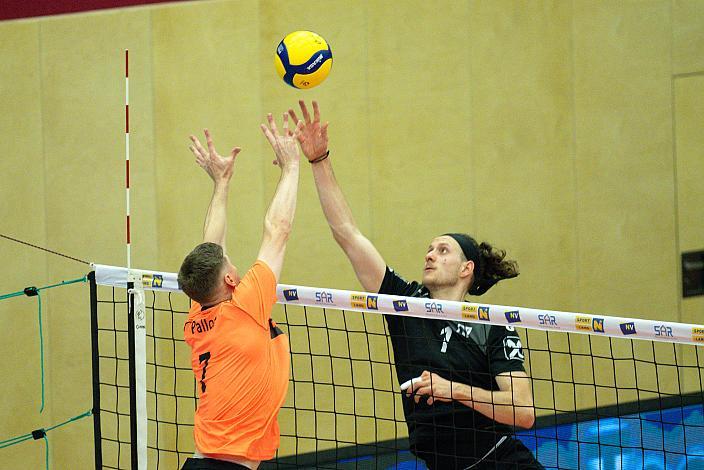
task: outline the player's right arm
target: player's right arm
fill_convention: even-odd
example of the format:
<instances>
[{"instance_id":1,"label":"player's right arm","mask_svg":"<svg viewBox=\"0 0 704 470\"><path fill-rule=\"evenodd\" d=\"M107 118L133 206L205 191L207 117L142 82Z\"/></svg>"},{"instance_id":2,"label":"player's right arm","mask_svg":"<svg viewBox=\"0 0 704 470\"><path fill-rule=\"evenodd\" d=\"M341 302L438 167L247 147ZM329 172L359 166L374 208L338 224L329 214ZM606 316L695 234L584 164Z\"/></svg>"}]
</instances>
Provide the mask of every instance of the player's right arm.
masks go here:
<instances>
[{"instance_id":1,"label":"player's right arm","mask_svg":"<svg viewBox=\"0 0 704 470\"><path fill-rule=\"evenodd\" d=\"M262 242L257 259L264 261L272 271L278 281L282 269L286 245L292 227L296 206L299 175L300 157L297 141L299 127L293 132L288 131L288 115L284 114L283 132L279 133L272 115L267 116L269 126L262 124L261 129L274 150L276 158L273 163L281 168L281 176L271 203L265 216Z\"/></svg>"},{"instance_id":2,"label":"player's right arm","mask_svg":"<svg viewBox=\"0 0 704 470\"><path fill-rule=\"evenodd\" d=\"M227 251L225 245L227 224L227 198L229 190L229 184L233 174L234 161L242 149L238 147L233 148L228 158L220 156L215 149L211 135L208 129L204 130L206 139L207 151L193 134L190 137L192 144L189 148L195 157L198 165L210 176L214 184L213 194L207 210L203 231L203 241L215 243L221 245L225 254Z\"/></svg>"},{"instance_id":3,"label":"player's right arm","mask_svg":"<svg viewBox=\"0 0 704 470\"><path fill-rule=\"evenodd\" d=\"M330 228L336 241L346 254L352 265L358 279L366 291L378 292L384 278L386 270L386 263L376 248L368 238L364 236L358 228L333 171L330 159L326 158L312 163L317 159L326 154L328 150L327 123L321 125L318 105L316 101L312 101L314 114L312 121L305 104L303 100L299 101L305 123L298 137L303 153L311 163L315 182L322 208ZM301 123L292 108L288 111L296 124Z\"/></svg>"}]
</instances>

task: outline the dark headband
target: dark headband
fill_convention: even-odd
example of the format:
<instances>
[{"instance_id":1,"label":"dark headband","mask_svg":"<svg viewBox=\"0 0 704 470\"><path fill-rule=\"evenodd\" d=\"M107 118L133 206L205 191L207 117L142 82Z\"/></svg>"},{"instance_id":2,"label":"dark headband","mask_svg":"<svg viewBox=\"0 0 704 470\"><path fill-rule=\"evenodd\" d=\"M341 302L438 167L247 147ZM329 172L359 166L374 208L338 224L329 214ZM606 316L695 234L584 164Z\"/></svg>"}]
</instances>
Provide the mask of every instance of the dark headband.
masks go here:
<instances>
[{"instance_id":1,"label":"dark headband","mask_svg":"<svg viewBox=\"0 0 704 470\"><path fill-rule=\"evenodd\" d=\"M466 259L469 261L473 261L476 267L480 269L481 263L481 258L476 242L471 238L466 235L457 233L447 233L443 236L448 236L454 239L460 246Z\"/></svg>"},{"instance_id":2,"label":"dark headband","mask_svg":"<svg viewBox=\"0 0 704 470\"><path fill-rule=\"evenodd\" d=\"M474 262L475 267L474 274L474 278L472 285L468 291L469 295L481 295L498 282L498 279L488 278L484 277L484 263L478 247L477 242L467 235L458 233L447 233L443 235L453 238L460 246L466 259Z\"/></svg>"}]
</instances>

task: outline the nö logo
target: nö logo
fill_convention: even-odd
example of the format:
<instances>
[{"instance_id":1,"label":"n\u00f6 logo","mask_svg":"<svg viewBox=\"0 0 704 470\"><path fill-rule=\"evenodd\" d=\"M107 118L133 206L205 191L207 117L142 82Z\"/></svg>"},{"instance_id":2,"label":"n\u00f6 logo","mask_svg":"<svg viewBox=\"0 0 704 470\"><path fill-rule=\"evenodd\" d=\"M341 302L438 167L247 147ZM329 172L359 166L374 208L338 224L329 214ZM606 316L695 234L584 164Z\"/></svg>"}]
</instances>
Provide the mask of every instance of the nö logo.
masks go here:
<instances>
[{"instance_id":1,"label":"n\u00f6 logo","mask_svg":"<svg viewBox=\"0 0 704 470\"><path fill-rule=\"evenodd\" d=\"M594 332L603 333L604 333L604 319L602 318L593 318L592 321L592 328Z\"/></svg>"},{"instance_id":2,"label":"n\u00f6 logo","mask_svg":"<svg viewBox=\"0 0 704 470\"><path fill-rule=\"evenodd\" d=\"M478 315L478 320L490 321L489 311L489 307L484 306L480 306L477 313Z\"/></svg>"}]
</instances>

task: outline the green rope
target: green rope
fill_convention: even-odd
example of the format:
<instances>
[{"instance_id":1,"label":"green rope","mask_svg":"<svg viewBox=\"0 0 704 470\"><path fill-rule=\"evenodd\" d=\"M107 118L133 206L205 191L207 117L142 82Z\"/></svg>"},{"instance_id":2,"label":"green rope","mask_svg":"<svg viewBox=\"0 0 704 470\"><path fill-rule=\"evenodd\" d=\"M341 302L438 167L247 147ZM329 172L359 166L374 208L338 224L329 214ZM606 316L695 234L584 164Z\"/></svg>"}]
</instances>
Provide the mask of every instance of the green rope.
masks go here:
<instances>
[{"instance_id":1,"label":"green rope","mask_svg":"<svg viewBox=\"0 0 704 470\"><path fill-rule=\"evenodd\" d=\"M84 277L72 280L67 281L63 281L59 283L47 286L36 288L37 291L39 291L71 284L81 282L87 282L87 278L85 275ZM25 290L3 295L0 295L0 301L17 296L26 295Z\"/></svg>"},{"instance_id":2,"label":"green rope","mask_svg":"<svg viewBox=\"0 0 704 470\"><path fill-rule=\"evenodd\" d=\"M28 287L21 291L16 292L0 296L0 300L3 300L23 295L30 296L37 296L38 300L38 320L39 328L40 350L40 365L41 399L40 414L42 413L45 407L45 379L44 356L43 326L42 323L42 304L40 291L57 287L68 285L79 282L86 282L88 277L84 276L85 277L67 281L63 281L59 283L39 288L33 287Z\"/></svg>"},{"instance_id":3,"label":"green rope","mask_svg":"<svg viewBox=\"0 0 704 470\"><path fill-rule=\"evenodd\" d=\"M37 291L38 307L38 320L39 328L40 350L40 363L41 397L41 404L39 413L41 414L43 412L45 405L45 384L44 361L44 344L43 337L42 314L42 308L41 295Z\"/></svg>"},{"instance_id":4,"label":"green rope","mask_svg":"<svg viewBox=\"0 0 704 470\"><path fill-rule=\"evenodd\" d=\"M42 437L45 443L45 465L46 470L49 470L49 441L46 433L65 425L78 420L92 415L92 410L89 410L81 414L73 417L63 422L44 429L37 430L43 433ZM27 434L11 438L0 442L0 449L33 439L33 433L29 433Z\"/></svg>"},{"instance_id":5,"label":"green rope","mask_svg":"<svg viewBox=\"0 0 704 470\"><path fill-rule=\"evenodd\" d=\"M19 436L3 441L0 442L0 449L14 445L32 439L32 437L31 432L30 434Z\"/></svg>"},{"instance_id":6,"label":"green rope","mask_svg":"<svg viewBox=\"0 0 704 470\"><path fill-rule=\"evenodd\" d=\"M46 470L49 470L49 441L46 435L46 433L43 437L43 439L45 443L45 466Z\"/></svg>"},{"instance_id":7,"label":"green rope","mask_svg":"<svg viewBox=\"0 0 704 470\"><path fill-rule=\"evenodd\" d=\"M73 417L63 422L56 425L50 427L45 429L47 432L55 429L75 421L88 417L92 415L92 410L89 410L79 415Z\"/></svg>"}]
</instances>

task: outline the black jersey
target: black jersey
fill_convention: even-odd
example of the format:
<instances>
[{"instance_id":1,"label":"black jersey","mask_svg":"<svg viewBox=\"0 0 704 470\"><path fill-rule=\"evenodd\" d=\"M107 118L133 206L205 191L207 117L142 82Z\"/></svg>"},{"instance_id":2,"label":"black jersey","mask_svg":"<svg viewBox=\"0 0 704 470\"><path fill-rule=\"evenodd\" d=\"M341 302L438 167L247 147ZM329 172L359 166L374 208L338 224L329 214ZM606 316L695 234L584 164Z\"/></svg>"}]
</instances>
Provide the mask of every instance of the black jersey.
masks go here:
<instances>
[{"instance_id":1,"label":"black jersey","mask_svg":"<svg viewBox=\"0 0 704 470\"><path fill-rule=\"evenodd\" d=\"M437 319L427 319L394 315L385 315L394 351L396 372L400 383L421 375L424 370L436 373L446 379L492 391L499 390L494 376L505 372L524 371L523 362L524 358L519 336L511 326L504 327L478 323L468 323ZM448 440L453 440L464 456L478 458L494 447L504 437L512 434L511 427L499 423L456 401L448 403L440 402L429 405L422 398L417 405L412 397L408 398L404 394L402 400L412 448L433 450ZM379 293L403 296L431 298L428 289L418 282L406 282L388 266Z\"/></svg>"}]
</instances>

